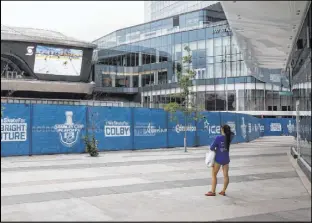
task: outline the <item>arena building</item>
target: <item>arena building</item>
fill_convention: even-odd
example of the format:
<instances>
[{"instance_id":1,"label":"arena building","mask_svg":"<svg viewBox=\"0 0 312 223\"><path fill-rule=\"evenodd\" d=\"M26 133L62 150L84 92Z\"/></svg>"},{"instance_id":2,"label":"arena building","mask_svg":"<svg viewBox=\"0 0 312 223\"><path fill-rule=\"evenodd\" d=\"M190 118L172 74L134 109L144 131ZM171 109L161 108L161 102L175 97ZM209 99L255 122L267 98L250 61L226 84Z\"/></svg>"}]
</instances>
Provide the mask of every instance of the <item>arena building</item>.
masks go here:
<instances>
[{"instance_id":1,"label":"arena building","mask_svg":"<svg viewBox=\"0 0 312 223\"><path fill-rule=\"evenodd\" d=\"M92 94L94 85L92 82L92 59L93 51L96 46L93 44L77 40L66 36L58 32L28 28L10 27L1 25L1 97L38 98L73 98L80 99Z\"/></svg>"}]
</instances>

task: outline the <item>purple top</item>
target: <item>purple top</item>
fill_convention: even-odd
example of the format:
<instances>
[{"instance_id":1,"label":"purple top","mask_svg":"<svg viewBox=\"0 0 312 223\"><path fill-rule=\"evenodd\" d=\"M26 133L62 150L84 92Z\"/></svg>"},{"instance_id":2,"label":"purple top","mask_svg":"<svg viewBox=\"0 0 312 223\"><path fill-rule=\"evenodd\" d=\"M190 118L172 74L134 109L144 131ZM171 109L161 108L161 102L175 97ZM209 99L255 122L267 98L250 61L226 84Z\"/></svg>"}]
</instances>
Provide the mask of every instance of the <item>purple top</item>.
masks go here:
<instances>
[{"instance_id":1,"label":"purple top","mask_svg":"<svg viewBox=\"0 0 312 223\"><path fill-rule=\"evenodd\" d=\"M210 150L214 150L216 152L215 161L216 162L221 165L224 165L229 164L230 160L229 155L229 151L225 149L225 136L223 135L219 135L221 136L217 136L212 144L211 143Z\"/></svg>"}]
</instances>

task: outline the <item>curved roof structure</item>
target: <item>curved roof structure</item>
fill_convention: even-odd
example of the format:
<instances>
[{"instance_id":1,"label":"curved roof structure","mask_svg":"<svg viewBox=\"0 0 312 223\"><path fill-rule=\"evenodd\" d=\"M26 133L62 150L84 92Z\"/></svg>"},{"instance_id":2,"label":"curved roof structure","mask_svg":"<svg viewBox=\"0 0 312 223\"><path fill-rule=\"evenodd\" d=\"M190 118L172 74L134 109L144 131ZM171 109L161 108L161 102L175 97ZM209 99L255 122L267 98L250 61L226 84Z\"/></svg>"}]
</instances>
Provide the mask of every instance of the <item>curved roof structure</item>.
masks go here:
<instances>
[{"instance_id":1,"label":"curved roof structure","mask_svg":"<svg viewBox=\"0 0 312 223\"><path fill-rule=\"evenodd\" d=\"M53 31L40 29L30 28L15 27L11 26L6 26L1 24L1 40L14 41L29 42L33 42L45 44L57 44L77 47L88 48L96 48L96 45L88 42L78 40L74 38L66 36L62 33Z\"/></svg>"},{"instance_id":2,"label":"curved roof structure","mask_svg":"<svg viewBox=\"0 0 312 223\"><path fill-rule=\"evenodd\" d=\"M231 28L240 48L243 52L244 58L249 67L259 67L271 69L281 68L285 68L288 60L291 49L295 42L298 31L309 7L310 1L221 1L221 3Z\"/></svg>"}]
</instances>

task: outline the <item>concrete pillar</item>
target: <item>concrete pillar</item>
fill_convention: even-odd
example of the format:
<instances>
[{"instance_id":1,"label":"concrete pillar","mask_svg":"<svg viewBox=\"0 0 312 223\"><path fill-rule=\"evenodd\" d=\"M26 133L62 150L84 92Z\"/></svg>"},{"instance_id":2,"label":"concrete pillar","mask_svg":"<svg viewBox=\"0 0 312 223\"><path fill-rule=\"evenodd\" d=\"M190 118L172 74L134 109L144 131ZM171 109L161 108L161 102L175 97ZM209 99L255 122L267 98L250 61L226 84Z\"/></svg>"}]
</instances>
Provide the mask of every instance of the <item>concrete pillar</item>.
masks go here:
<instances>
[{"instance_id":1,"label":"concrete pillar","mask_svg":"<svg viewBox=\"0 0 312 223\"><path fill-rule=\"evenodd\" d=\"M139 81L138 86L138 87L142 87L142 75L138 75L138 83Z\"/></svg>"},{"instance_id":2,"label":"concrete pillar","mask_svg":"<svg viewBox=\"0 0 312 223\"><path fill-rule=\"evenodd\" d=\"M156 63L159 63L159 52L160 51L156 50Z\"/></svg>"},{"instance_id":3,"label":"concrete pillar","mask_svg":"<svg viewBox=\"0 0 312 223\"><path fill-rule=\"evenodd\" d=\"M115 87L116 85L116 75L111 75L112 79L112 87Z\"/></svg>"},{"instance_id":4,"label":"concrete pillar","mask_svg":"<svg viewBox=\"0 0 312 223\"><path fill-rule=\"evenodd\" d=\"M126 66L126 60L125 56L122 56L122 66Z\"/></svg>"},{"instance_id":5,"label":"concrete pillar","mask_svg":"<svg viewBox=\"0 0 312 223\"><path fill-rule=\"evenodd\" d=\"M154 74L154 85L158 85L158 71L155 71Z\"/></svg>"},{"instance_id":6,"label":"concrete pillar","mask_svg":"<svg viewBox=\"0 0 312 223\"><path fill-rule=\"evenodd\" d=\"M132 89L133 85L133 77L134 76L130 75L130 86Z\"/></svg>"},{"instance_id":7,"label":"concrete pillar","mask_svg":"<svg viewBox=\"0 0 312 223\"><path fill-rule=\"evenodd\" d=\"M143 58L142 57L142 53L140 51L139 56L139 66L142 66L142 62Z\"/></svg>"},{"instance_id":8,"label":"concrete pillar","mask_svg":"<svg viewBox=\"0 0 312 223\"><path fill-rule=\"evenodd\" d=\"M238 89L236 89L235 93L236 91L235 100L236 102L235 107L236 105L235 110L238 111L239 111L239 107L238 109L239 105L239 96Z\"/></svg>"}]
</instances>

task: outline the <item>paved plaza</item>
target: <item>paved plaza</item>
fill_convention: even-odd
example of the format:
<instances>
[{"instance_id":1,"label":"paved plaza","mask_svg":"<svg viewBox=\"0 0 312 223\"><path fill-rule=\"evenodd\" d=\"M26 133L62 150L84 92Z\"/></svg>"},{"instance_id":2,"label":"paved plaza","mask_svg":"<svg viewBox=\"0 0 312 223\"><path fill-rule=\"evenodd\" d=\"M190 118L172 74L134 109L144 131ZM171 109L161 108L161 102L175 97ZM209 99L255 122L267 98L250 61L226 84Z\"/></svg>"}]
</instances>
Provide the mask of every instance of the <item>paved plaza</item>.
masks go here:
<instances>
[{"instance_id":1,"label":"paved plaza","mask_svg":"<svg viewBox=\"0 0 312 223\"><path fill-rule=\"evenodd\" d=\"M288 153L293 142L293 137L265 137L249 143L232 145L231 150L230 177L230 184L226 196L207 197L203 195L210 189L211 179L211 170L206 167L204 163L206 147L190 148L188 152L184 154L183 148L150 150L109 152L101 153L100 157L92 158L85 154L1 158L1 221L8 221L89 221L218 221L222 220L231 221L311 221L311 192L305 188L311 188L310 182L305 181L304 177ZM222 172L220 172L217 190L220 191L222 187Z\"/></svg>"}]
</instances>

